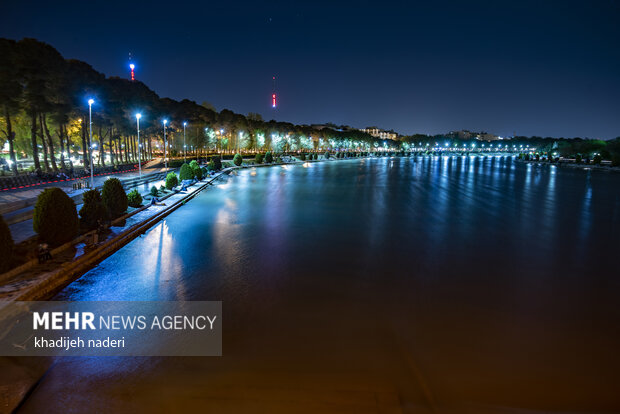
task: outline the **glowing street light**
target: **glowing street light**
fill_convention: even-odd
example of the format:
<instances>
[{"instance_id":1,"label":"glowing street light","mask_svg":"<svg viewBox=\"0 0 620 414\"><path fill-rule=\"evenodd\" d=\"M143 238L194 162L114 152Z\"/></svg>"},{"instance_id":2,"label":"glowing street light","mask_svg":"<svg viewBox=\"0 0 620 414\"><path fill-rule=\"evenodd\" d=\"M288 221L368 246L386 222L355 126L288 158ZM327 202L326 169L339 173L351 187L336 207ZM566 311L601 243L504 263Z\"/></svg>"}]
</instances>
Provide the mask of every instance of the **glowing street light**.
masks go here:
<instances>
[{"instance_id":1,"label":"glowing street light","mask_svg":"<svg viewBox=\"0 0 620 414\"><path fill-rule=\"evenodd\" d=\"M186 130L187 122L183 122L184 132L184 136L183 144L184 150L184 162L186 162Z\"/></svg>"},{"instance_id":2,"label":"glowing street light","mask_svg":"<svg viewBox=\"0 0 620 414\"><path fill-rule=\"evenodd\" d=\"M92 98L88 100L89 110L89 150L90 166L90 170L91 176L90 185L91 189L94 189L94 178L93 169L92 146L92 105L96 102Z\"/></svg>"},{"instance_id":3,"label":"glowing street light","mask_svg":"<svg viewBox=\"0 0 620 414\"><path fill-rule=\"evenodd\" d=\"M140 122L141 114L137 112L136 116L137 126L137 134L139 159L138 161L139 169L139 176L141 179L141 157L140 130Z\"/></svg>"},{"instance_id":4,"label":"glowing street light","mask_svg":"<svg viewBox=\"0 0 620 414\"><path fill-rule=\"evenodd\" d=\"M166 129L168 121L169 120L165 119L163 120L164 138L164 153L165 169L167 172L167 159L166 157L167 153L166 149L167 145L166 133Z\"/></svg>"}]
</instances>

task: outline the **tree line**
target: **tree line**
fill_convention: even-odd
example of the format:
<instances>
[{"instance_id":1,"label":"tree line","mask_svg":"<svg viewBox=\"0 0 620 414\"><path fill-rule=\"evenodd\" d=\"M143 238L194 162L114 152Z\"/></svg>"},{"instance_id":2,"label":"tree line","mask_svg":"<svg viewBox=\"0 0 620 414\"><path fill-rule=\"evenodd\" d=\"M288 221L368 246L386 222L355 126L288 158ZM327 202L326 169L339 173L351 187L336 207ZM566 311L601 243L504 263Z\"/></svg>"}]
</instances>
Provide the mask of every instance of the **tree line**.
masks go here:
<instances>
[{"instance_id":1,"label":"tree line","mask_svg":"<svg viewBox=\"0 0 620 414\"><path fill-rule=\"evenodd\" d=\"M199 154L215 151L288 151L330 148L366 149L379 145L378 140L363 132L354 130L340 131L331 128L315 129L309 126L274 121L264 121L259 114L251 113L245 116L227 109L217 112L207 103L200 104L186 99L181 101L160 97L143 83L117 77L107 77L82 61L65 58L52 46L34 39L27 38L20 40L0 39L0 148L8 142L9 162L14 173L18 173L18 160L32 158L36 172L55 172L72 167L72 160L80 160L83 166L89 166L89 111L87 100L93 98L91 148L96 148L92 163L102 166L134 162L153 157L153 153L162 153L164 142L162 120L168 118L167 131L168 150L173 154L186 150ZM136 113L141 113L140 126L141 146L137 143ZM187 122L185 148L182 141L184 122Z\"/></svg>"}]
</instances>

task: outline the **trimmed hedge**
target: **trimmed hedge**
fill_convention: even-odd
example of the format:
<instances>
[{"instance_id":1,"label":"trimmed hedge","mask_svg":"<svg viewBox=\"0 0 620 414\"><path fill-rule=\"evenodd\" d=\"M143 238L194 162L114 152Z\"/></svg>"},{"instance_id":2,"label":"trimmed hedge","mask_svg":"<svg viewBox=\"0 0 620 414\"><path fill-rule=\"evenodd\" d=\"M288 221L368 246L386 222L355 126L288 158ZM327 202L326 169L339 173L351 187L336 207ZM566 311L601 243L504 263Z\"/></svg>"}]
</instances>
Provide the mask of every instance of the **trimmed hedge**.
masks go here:
<instances>
[{"instance_id":1,"label":"trimmed hedge","mask_svg":"<svg viewBox=\"0 0 620 414\"><path fill-rule=\"evenodd\" d=\"M128 201L127 196L119 179L115 178L109 178L104 183L101 195L109 217L113 219L121 215L126 212L128 205Z\"/></svg>"},{"instance_id":2,"label":"trimmed hedge","mask_svg":"<svg viewBox=\"0 0 620 414\"><path fill-rule=\"evenodd\" d=\"M184 163L181 167L180 169L179 178L181 181L186 180L190 180L194 178L194 173L191 167L186 163Z\"/></svg>"},{"instance_id":3,"label":"trimmed hedge","mask_svg":"<svg viewBox=\"0 0 620 414\"><path fill-rule=\"evenodd\" d=\"M58 188L48 188L39 194L34 210L33 221L33 228L41 240L53 246L57 246L72 240L78 234L79 224L75 203L65 192Z\"/></svg>"},{"instance_id":4,"label":"trimmed hedge","mask_svg":"<svg viewBox=\"0 0 620 414\"><path fill-rule=\"evenodd\" d=\"M83 205L79 212L81 218L81 222L84 227L88 229L96 228L98 220L104 220L107 215L107 211L100 193L97 189L87 190L83 195Z\"/></svg>"},{"instance_id":5,"label":"trimmed hedge","mask_svg":"<svg viewBox=\"0 0 620 414\"><path fill-rule=\"evenodd\" d=\"M141 195L137 190L138 189L134 189L127 194L128 203L130 207L136 208L140 207L142 204L143 199Z\"/></svg>"},{"instance_id":6,"label":"trimmed hedge","mask_svg":"<svg viewBox=\"0 0 620 414\"><path fill-rule=\"evenodd\" d=\"M197 180L201 180L202 178L203 172L200 166L196 160L192 160L189 165L190 168L192 172L192 177L190 178L196 178Z\"/></svg>"},{"instance_id":7,"label":"trimmed hedge","mask_svg":"<svg viewBox=\"0 0 620 414\"><path fill-rule=\"evenodd\" d=\"M259 153L255 155L255 163L258 164L262 164L263 160L263 154Z\"/></svg>"},{"instance_id":8,"label":"trimmed hedge","mask_svg":"<svg viewBox=\"0 0 620 414\"><path fill-rule=\"evenodd\" d=\"M272 163L273 161L273 156L271 152L270 151L265 154L265 158L264 159L265 163Z\"/></svg>"},{"instance_id":9,"label":"trimmed hedge","mask_svg":"<svg viewBox=\"0 0 620 414\"><path fill-rule=\"evenodd\" d=\"M170 190L176 186L178 185L178 180L177 175L173 172L169 172L166 177L165 184L166 189Z\"/></svg>"},{"instance_id":10,"label":"trimmed hedge","mask_svg":"<svg viewBox=\"0 0 620 414\"><path fill-rule=\"evenodd\" d=\"M243 160L242 156L238 153L234 155L233 162L236 166L240 166L242 164Z\"/></svg>"},{"instance_id":11,"label":"trimmed hedge","mask_svg":"<svg viewBox=\"0 0 620 414\"><path fill-rule=\"evenodd\" d=\"M213 162L213 166L215 171L222 169L222 162L220 156L213 156L211 160Z\"/></svg>"},{"instance_id":12,"label":"trimmed hedge","mask_svg":"<svg viewBox=\"0 0 620 414\"><path fill-rule=\"evenodd\" d=\"M326 151L324 155L324 156L325 159L329 159L330 158L330 154L329 151Z\"/></svg>"},{"instance_id":13,"label":"trimmed hedge","mask_svg":"<svg viewBox=\"0 0 620 414\"><path fill-rule=\"evenodd\" d=\"M0 214L0 274L10 269L11 264L13 255L14 242L11 235L10 230L8 226Z\"/></svg>"}]
</instances>

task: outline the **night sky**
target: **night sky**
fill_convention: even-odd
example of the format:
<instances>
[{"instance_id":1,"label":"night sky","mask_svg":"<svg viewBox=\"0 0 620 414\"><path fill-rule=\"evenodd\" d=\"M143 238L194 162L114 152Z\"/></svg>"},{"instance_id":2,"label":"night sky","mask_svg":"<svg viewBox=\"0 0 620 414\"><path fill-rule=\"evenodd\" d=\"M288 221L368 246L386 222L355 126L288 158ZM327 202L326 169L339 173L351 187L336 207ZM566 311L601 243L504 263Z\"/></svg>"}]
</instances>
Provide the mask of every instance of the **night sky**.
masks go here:
<instances>
[{"instance_id":1,"label":"night sky","mask_svg":"<svg viewBox=\"0 0 620 414\"><path fill-rule=\"evenodd\" d=\"M227 108L239 113L258 112L265 118L306 124L331 122L359 127L374 125L402 133L440 133L462 129L508 135L609 138L620 136L620 2L612 0L574 2L528 1L430 1L405 3L373 2L215 2L157 1L110 1L3 1L0 10L0 36L16 39L31 37L50 43L66 57L84 60L106 75L128 77L128 53L133 53L137 76L162 97L210 102L219 110ZM276 111L270 107L272 78L275 74L280 106Z\"/></svg>"}]
</instances>

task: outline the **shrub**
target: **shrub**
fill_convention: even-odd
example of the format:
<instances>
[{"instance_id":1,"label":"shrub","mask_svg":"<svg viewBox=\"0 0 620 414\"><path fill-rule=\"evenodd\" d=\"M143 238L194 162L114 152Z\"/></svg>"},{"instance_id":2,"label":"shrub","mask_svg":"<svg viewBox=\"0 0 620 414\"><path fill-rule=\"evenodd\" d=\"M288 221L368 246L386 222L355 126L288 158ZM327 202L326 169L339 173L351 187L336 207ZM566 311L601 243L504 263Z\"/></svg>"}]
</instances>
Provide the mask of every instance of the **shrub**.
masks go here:
<instances>
[{"instance_id":1,"label":"shrub","mask_svg":"<svg viewBox=\"0 0 620 414\"><path fill-rule=\"evenodd\" d=\"M161 185L160 187L160 191L162 191L162 192L166 190L166 189L165 185Z\"/></svg>"},{"instance_id":2,"label":"shrub","mask_svg":"<svg viewBox=\"0 0 620 414\"><path fill-rule=\"evenodd\" d=\"M109 178L104 183L101 195L108 214L110 218L115 218L124 213L127 209L128 203L127 196L120 181L116 178Z\"/></svg>"},{"instance_id":3,"label":"shrub","mask_svg":"<svg viewBox=\"0 0 620 414\"><path fill-rule=\"evenodd\" d=\"M263 154L259 153L255 155L255 163L258 164L262 164L263 160Z\"/></svg>"},{"instance_id":4,"label":"shrub","mask_svg":"<svg viewBox=\"0 0 620 414\"><path fill-rule=\"evenodd\" d=\"M178 185L178 180L177 175L173 172L171 172L167 174L165 181L165 185L166 189L170 190L176 186Z\"/></svg>"},{"instance_id":5,"label":"shrub","mask_svg":"<svg viewBox=\"0 0 620 414\"><path fill-rule=\"evenodd\" d=\"M202 179L202 170L196 160L192 160L189 165L190 168L192 172L192 178L196 177L197 181Z\"/></svg>"},{"instance_id":6,"label":"shrub","mask_svg":"<svg viewBox=\"0 0 620 414\"><path fill-rule=\"evenodd\" d=\"M14 244L10 231L8 226L0 214L0 273L7 271L10 267L12 261Z\"/></svg>"},{"instance_id":7,"label":"shrub","mask_svg":"<svg viewBox=\"0 0 620 414\"><path fill-rule=\"evenodd\" d=\"M153 186L150 190L150 195L154 197L157 197L158 195L158 190L156 186Z\"/></svg>"},{"instance_id":8,"label":"shrub","mask_svg":"<svg viewBox=\"0 0 620 414\"><path fill-rule=\"evenodd\" d=\"M215 170L215 164L213 160L210 160L207 165L207 171L211 171Z\"/></svg>"},{"instance_id":9,"label":"shrub","mask_svg":"<svg viewBox=\"0 0 620 414\"><path fill-rule=\"evenodd\" d=\"M235 154L233 158L233 162L236 166L240 166L242 164L243 160L243 159L241 155L237 153L238 154Z\"/></svg>"},{"instance_id":10,"label":"shrub","mask_svg":"<svg viewBox=\"0 0 620 414\"><path fill-rule=\"evenodd\" d=\"M222 169L222 162L220 156L215 156L211 158L214 165L214 170L217 171L221 169Z\"/></svg>"},{"instance_id":11,"label":"shrub","mask_svg":"<svg viewBox=\"0 0 620 414\"><path fill-rule=\"evenodd\" d=\"M194 174L192 168L187 163L183 163L180 169L179 178L181 181L186 180L190 180L194 178Z\"/></svg>"},{"instance_id":12,"label":"shrub","mask_svg":"<svg viewBox=\"0 0 620 414\"><path fill-rule=\"evenodd\" d=\"M329 151L326 151L324 155L324 157L325 159L329 159L330 155Z\"/></svg>"},{"instance_id":13,"label":"shrub","mask_svg":"<svg viewBox=\"0 0 620 414\"><path fill-rule=\"evenodd\" d=\"M620 166L620 154L614 154L612 157L611 165L614 167Z\"/></svg>"},{"instance_id":14,"label":"shrub","mask_svg":"<svg viewBox=\"0 0 620 414\"><path fill-rule=\"evenodd\" d=\"M601 156L597 154L593 159L593 164L598 165L600 165L602 160L602 158Z\"/></svg>"},{"instance_id":15,"label":"shrub","mask_svg":"<svg viewBox=\"0 0 620 414\"><path fill-rule=\"evenodd\" d=\"M577 154L575 158L575 162L579 164L580 163L582 162L582 156L579 154Z\"/></svg>"},{"instance_id":16,"label":"shrub","mask_svg":"<svg viewBox=\"0 0 620 414\"><path fill-rule=\"evenodd\" d=\"M305 153L301 153L299 156L299 158L301 161L305 161L306 160L306 156Z\"/></svg>"},{"instance_id":17,"label":"shrub","mask_svg":"<svg viewBox=\"0 0 620 414\"><path fill-rule=\"evenodd\" d=\"M127 194L128 202L129 206L136 208L140 207L142 204L143 199L139 192L138 192L136 188Z\"/></svg>"},{"instance_id":18,"label":"shrub","mask_svg":"<svg viewBox=\"0 0 620 414\"><path fill-rule=\"evenodd\" d=\"M314 153L313 158L315 159L313 160L318 160L318 153Z\"/></svg>"},{"instance_id":19,"label":"shrub","mask_svg":"<svg viewBox=\"0 0 620 414\"><path fill-rule=\"evenodd\" d=\"M265 154L264 162L265 161L267 163L272 163L273 161L273 156L271 152L270 151Z\"/></svg>"},{"instance_id":20,"label":"shrub","mask_svg":"<svg viewBox=\"0 0 620 414\"><path fill-rule=\"evenodd\" d=\"M78 233L79 222L75 204L73 201L65 192L58 188L48 188L39 194L34 210L33 221L33 229L39 235L40 239L54 246L60 245L73 239Z\"/></svg>"},{"instance_id":21,"label":"shrub","mask_svg":"<svg viewBox=\"0 0 620 414\"><path fill-rule=\"evenodd\" d=\"M95 189L86 191L83 195L83 205L79 212L81 218L81 222L84 227L88 229L92 229L96 227L99 220L104 220L107 215L107 211L100 193L98 190Z\"/></svg>"}]
</instances>

